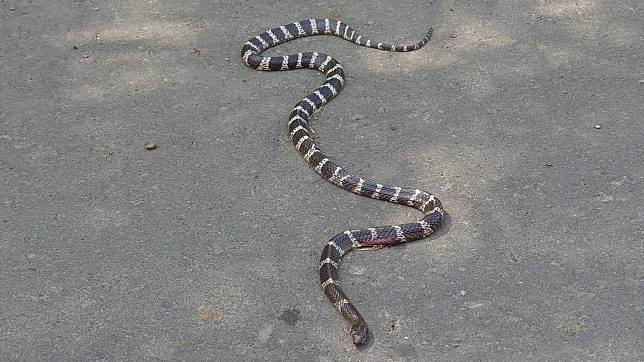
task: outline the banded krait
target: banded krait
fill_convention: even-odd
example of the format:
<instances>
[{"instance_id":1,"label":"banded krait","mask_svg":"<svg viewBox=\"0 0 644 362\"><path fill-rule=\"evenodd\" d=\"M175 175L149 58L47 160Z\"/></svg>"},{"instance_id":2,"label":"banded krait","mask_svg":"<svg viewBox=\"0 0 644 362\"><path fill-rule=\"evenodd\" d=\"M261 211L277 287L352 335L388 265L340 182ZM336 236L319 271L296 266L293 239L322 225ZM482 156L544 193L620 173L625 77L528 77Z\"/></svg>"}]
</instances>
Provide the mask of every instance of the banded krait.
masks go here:
<instances>
[{"instance_id":1,"label":"banded krait","mask_svg":"<svg viewBox=\"0 0 644 362\"><path fill-rule=\"evenodd\" d=\"M337 60L325 54L314 52L306 52L283 56L261 57L260 53L272 46L305 36L326 34L340 37L359 45L381 50L400 52L417 50L427 43L432 33L431 28L423 39L417 43L409 45L396 45L380 42L375 42L360 35L342 21L330 19L308 19L270 29L248 40L241 49L241 57L244 63L251 68L264 71L272 71L308 68L317 70L326 76L326 82L295 105L289 116L288 124L290 137L297 150L315 171L328 181L344 189L360 195L413 207L423 212L424 216L415 222L405 224L344 231L331 238L324 247L320 261L319 270L322 288L328 298L350 325L350 334L354 344L361 345L367 342L368 329L365 321L340 287L338 280L338 267L342 256L354 249L390 246L425 238L436 231L443 221L445 213L438 199L434 195L417 189L389 186L369 181L349 173L319 149L311 138L312 131L308 122L311 116L339 93L346 81L342 67Z\"/></svg>"}]
</instances>

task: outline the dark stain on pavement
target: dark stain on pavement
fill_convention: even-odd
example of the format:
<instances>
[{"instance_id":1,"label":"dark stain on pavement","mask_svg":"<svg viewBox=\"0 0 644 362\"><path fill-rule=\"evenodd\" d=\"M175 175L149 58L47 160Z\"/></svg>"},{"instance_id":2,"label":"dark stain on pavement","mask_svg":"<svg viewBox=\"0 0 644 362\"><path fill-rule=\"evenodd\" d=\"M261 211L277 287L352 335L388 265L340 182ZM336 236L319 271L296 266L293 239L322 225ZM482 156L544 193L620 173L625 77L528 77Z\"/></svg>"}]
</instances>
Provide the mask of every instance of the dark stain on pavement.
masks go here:
<instances>
[{"instance_id":1,"label":"dark stain on pavement","mask_svg":"<svg viewBox=\"0 0 644 362\"><path fill-rule=\"evenodd\" d=\"M283 311L279 318L279 319L283 321L288 325L295 325L300 319L300 315L301 311L297 308L293 308L293 309Z\"/></svg>"}]
</instances>

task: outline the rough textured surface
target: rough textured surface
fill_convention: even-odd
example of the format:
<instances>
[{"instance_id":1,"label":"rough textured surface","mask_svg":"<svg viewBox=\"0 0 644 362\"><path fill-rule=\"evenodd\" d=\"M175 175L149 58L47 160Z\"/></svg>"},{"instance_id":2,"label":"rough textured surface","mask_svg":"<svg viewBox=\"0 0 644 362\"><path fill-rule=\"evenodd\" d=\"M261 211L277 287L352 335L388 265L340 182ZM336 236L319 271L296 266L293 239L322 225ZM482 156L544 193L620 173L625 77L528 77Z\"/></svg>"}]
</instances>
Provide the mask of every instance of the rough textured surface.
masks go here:
<instances>
[{"instance_id":1,"label":"rough textured surface","mask_svg":"<svg viewBox=\"0 0 644 362\"><path fill-rule=\"evenodd\" d=\"M0 306L0 360L188 359L319 360L634 360L642 358L642 265L644 230L644 121L644 34L641 1L413 1L394 6L384 1L322 1L306 6L296 1L263 2L159 1L0 1ZM376 339L364 350L356 350L346 338L341 321L320 291L316 269L320 250L327 238L346 228L402 222L419 216L413 210L355 196L324 182L296 154L285 133L286 118L293 104L324 80L312 70L262 74L246 68L238 58L241 45L250 36L273 26L308 17L339 17L370 37L397 42L415 41L432 24L435 36L425 49L405 55L367 50L331 37L316 37L282 45L274 54L305 50L323 51L341 60L349 78L345 91L321 112L315 127L322 147L350 168L371 179L435 191L451 215L449 230L429 240L380 251L352 253L344 261L340 279L369 322Z\"/></svg>"}]
</instances>

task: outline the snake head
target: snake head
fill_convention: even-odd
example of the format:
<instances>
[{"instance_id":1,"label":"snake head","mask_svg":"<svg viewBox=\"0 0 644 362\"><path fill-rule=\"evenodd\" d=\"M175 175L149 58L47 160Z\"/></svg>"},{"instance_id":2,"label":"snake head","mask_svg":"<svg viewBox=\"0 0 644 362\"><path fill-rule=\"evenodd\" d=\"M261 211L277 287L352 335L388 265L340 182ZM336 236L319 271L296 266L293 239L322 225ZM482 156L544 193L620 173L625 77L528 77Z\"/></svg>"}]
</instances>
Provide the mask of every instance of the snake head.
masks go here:
<instances>
[{"instance_id":1,"label":"snake head","mask_svg":"<svg viewBox=\"0 0 644 362\"><path fill-rule=\"evenodd\" d=\"M351 326L350 335L355 346L359 346L363 345L367 342L368 336L368 329L366 323L362 321Z\"/></svg>"}]
</instances>

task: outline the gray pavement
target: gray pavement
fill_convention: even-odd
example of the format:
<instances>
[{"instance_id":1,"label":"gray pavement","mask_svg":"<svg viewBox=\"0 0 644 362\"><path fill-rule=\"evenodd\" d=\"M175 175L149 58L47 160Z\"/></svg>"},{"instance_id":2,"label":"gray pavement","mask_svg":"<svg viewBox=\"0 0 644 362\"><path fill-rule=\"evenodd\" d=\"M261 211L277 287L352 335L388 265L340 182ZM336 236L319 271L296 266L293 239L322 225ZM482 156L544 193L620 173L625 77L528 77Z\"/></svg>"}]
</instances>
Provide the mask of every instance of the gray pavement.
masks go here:
<instances>
[{"instance_id":1,"label":"gray pavement","mask_svg":"<svg viewBox=\"0 0 644 362\"><path fill-rule=\"evenodd\" d=\"M641 1L578 0L502 1L321 1L308 4L296 1L22 1L0 0L0 361L15 360L440 360L444 361L523 360L635 361L643 359L642 296L644 221L644 12ZM283 45L271 54L316 50L336 56L350 77L343 93L319 113L315 126L320 145L347 167L365 178L436 192L451 215L448 228L435 237L395 248L349 254L342 263L342 283L371 326L373 342L361 351L350 345L345 325L320 292L316 266L324 241L344 229L403 222L420 216L414 210L354 196L321 180L299 157L286 137L286 118L292 106L324 79L312 71L261 73L246 68L238 58L244 40L270 27L309 17L339 17L372 38L398 42L416 41L432 25L436 35L426 48L414 53L394 54L359 47L334 37L314 37ZM157 144L156 150L145 150L146 141Z\"/></svg>"}]
</instances>

